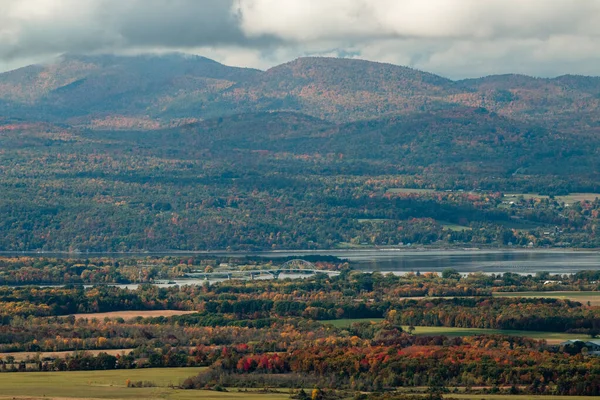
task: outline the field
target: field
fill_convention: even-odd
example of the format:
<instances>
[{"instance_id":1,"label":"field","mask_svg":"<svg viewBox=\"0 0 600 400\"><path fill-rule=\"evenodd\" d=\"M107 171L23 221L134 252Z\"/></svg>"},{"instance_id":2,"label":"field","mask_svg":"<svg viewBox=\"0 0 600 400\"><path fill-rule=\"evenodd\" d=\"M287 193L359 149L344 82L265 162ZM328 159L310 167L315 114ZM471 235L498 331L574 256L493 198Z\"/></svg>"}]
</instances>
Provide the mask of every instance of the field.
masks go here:
<instances>
[{"instance_id":1,"label":"field","mask_svg":"<svg viewBox=\"0 0 600 400\"><path fill-rule=\"evenodd\" d=\"M596 193L572 193L572 194L561 196L555 196L555 200L560 203L563 202L567 204L571 204L577 202L588 201L592 201L596 199L596 198L600 198L600 194ZM508 193L504 196L507 200L513 197L516 198L522 196L526 199L546 199L550 196L527 193Z\"/></svg>"},{"instance_id":2,"label":"field","mask_svg":"<svg viewBox=\"0 0 600 400\"><path fill-rule=\"evenodd\" d=\"M126 320L131 319L138 317L158 317L162 316L166 317L171 316L189 314L196 312L193 311L165 310L142 310L138 311L122 311L114 312L79 314L74 314L76 319L90 319L94 318L98 319L111 318L122 318Z\"/></svg>"},{"instance_id":3,"label":"field","mask_svg":"<svg viewBox=\"0 0 600 400\"><path fill-rule=\"evenodd\" d=\"M328 320L322 321L320 322L330 324L338 328L349 328L353 323L368 322L378 323L383 321L383 319L381 318L372 318L370 319L367 318L363 319L348 319Z\"/></svg>"},{"instance_id":4,"label":"field","mask_svg":"<svg viewBox=\"0 0 600 400\"><path fill-rule=\"evenodd\" d=\"M177 385L186 378L196 375L203 368L162 368L158 369L140 369L128 370L100 371L25 373L0 373L0 399L25 398L30 400L37 399L162 399L182 400L202 398L203 399L230 399L243 398L248 400L265 398L276 400L290 398L286 390L283 394L246 393L231 392L223 393L191 390L187 391L170 388L170 385ZM126 382L129 378L132 382L143 381L150 381L155 383L157 387L145 388L126 388Z\"/></svg>"},{"instance_id":5,"label":"field","mask_svg":"<svg viewBox=\"0 0 600 400\"><path fill-rule=\"evenodd\" d=\"M51 358L63 358L74 353L73 351L64 351L60 352L42 352L38 353L34 352L26 352L4 353L0 353L0 358L5 358L8 356L13 356L17 362L19 361L23 361L27 359L32 359L38 355L39 355L41 360L48 357ZM108 349L106 350L85 350L85 352L91 354L96 355L100 353L106 353L112 355L117 355L123 353L127 354L134 349Z\"/></svg>"},{"instance_id":6,"label":"field","mask_svg":"<svg viewBox=\"0 0 600 400\"><path fill-rule=\"evenodd\" d=\"M600 292L580 291L555 291L553 292L495 292L493 295L497 297L521 297L544 298L566 299L579 302L586 305L588 302L593 306L600 306Z\"/></svg>"},{"instance_id":7,"label":"field","mask_svg":"<svg viewBox=\"0 0 600 400\"><path fill-rule=\"evenodd\" d=\"M413 334L420 335L443 335L451 337L464 336L470 336L486 334L497 334L517 336L528 337L541 340L542 339L547 340L549 344L557 344L563 341L574 339L581 339L582 335L563 333L529 331L507 330L489 329L467 328L443 327L438 327L416 326ZM349 328L353 323L366 322L371 322L376 323L384 320L374 318L372 319L346 319L322 321L323 323L327 323L339 328ZM409 328L405 327L405 331Z\"/></svg>"},{"instance_id":8,"label":"field","mask_svg":"<svg viewBox=\"0 0 600 400\"><path fill-rule=\"evenodd\" d=\"M403 188L392 188L387 190L388 193L403 193L408 194L413 193L417 194L428 193L433 193L437 191L433 189L423 189Z\"/></svg>"},{"instance_id":9,"label":"field","mask_svg":"<svg viewBox=\"0 0 600 400\"><path fill-rule=\"evenodd\" d=\"M439 220L438 223L446 230L455 231L470 230L472 229L468 226L461 225L446 221L443 221Z\"/></svg>"},{"instance_id":10,"label":"field","mask_svg":"<svg viewBox=\"0 0 600 400\"><path fill-rule=\"evenodd\" d=\"M549 344L555 344L572 339L581 339L582 335L563 333L530 331L508 330L489 329L467 328L443 327L425 327L419 326L415 328L414 334L419 335L433 335L458 336L471 336L485 334L498 334L516 336L528 337L536 339L543 339L547 340Z\"/></svg>"}]
</instances>

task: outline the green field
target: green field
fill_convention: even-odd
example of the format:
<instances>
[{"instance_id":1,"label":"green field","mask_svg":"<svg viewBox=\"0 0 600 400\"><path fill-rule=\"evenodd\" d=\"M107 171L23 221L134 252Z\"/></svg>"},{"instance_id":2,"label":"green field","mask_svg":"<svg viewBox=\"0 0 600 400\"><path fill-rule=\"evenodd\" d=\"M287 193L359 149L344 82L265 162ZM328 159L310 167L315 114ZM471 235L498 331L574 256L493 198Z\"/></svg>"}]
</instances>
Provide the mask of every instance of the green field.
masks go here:
<instances>
[{"instance_id":1,"label":"green field","mask_svg":"<svg viewBox=\"0 0 600 400\"><path fill-rule=\"evenodd\" d=\"M85 399L170 399L175 400L200 399L260 399L264 398L276 400L289 398L289 394L239 393L235 391L223 393L209 391L181 390L170 388L170 385L177 386L185 379L200 372L203 368L160 368L156 369L144 369L97 371L5 373L0 374L0 399L9 399L26 396L30 400L58 398ZM132 382L143 381L151 381L158 387L144 388L126 388L126 382L129 378Z\"/></svg>"},{"instance_id":2,"label":"green field","mask_svg":"<svg viewBox=\"0 0 600 400\"><path fill-rule=\"evenodd\" d=\"M567 299L580 302L585 305L589 301L592 306L600 306L600 291L550 291L548 292L494 292L492 296L499 297L521 297L542 298L546 298Z\"/></svg>"},{"instance_id":3,"label":"green field","mask_svg":"<svg viewBox=\"0 0 600 400\"><path fill-rule=\"evenodd\" d=\"M438 220L437 222L446 230L455 231L470 230L472 229L468 226L461 225L446 221Z\"/></svg>"},{"instance_id":4,"label":"green field","mask_svg":"<svg viewBox=\"0 0 600 400\"><path fill-rule=\"evenodd\" d=\"M330 324L337 328L349 328L353 323L370 322L378 323L383 321L385 319L381 318L367 318L363 319L344 319L332 320L328 320L320 321L325 324Z\"/></svg>"},{"instance_id":5,"label":"green field","mask_svg":"<svg viewBox=\"0 0 600 400\"><path fill-rule=\"evenodd\" d=\"M406 194L414 193L418 193L416 194L423 193L433 193L437 191L433 189L424 189L404 188L391 188L386 191L389 193L408 193Z\"/></svg>"},{"instance_id":6,"label":"green field","mask_svg":"<svg viewBox=\"0 0 600 400\"><path fill-rule=\"evenodd\" d=\"M569 204L577 202L588 201L592 201L596 199L596 198L600 198L600 194L596 193L570 193L572 194L561 196L555 196L555 200L560 203L563 202ZM517 198L522 196L526 199L546 199L550 197L546 195L541 195L529 193L508 193L504 195L505 199Z\"/></svg>"},{"instance_id":7,"label":"green field","mask_svg":"<svg viewBox=\"0 0 600 400\"><path fill-rule=\"evenodd\" d=\"M509 330L488 329L472 328L438 327L425 327L419 326L415 328L414 334L419 335L442 335L454 337L461 336L470 336L486 334L500 334L504 335L528 337L536 339L545 339L552 343L573 339L581 339L582 335L564 333L546 332L531 331Z\"/></svg>"}]
</instances>

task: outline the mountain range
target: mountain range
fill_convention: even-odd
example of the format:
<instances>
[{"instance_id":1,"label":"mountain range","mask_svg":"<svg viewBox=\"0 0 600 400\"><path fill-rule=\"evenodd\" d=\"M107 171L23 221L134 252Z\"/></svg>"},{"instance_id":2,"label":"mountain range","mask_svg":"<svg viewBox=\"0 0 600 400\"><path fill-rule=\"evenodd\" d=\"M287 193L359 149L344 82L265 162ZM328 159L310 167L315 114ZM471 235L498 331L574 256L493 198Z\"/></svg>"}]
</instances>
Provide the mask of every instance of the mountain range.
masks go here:
<instances>
[{"instance_id":1,"label":"mountain range","mask_svg":"<svg viewBox=\"0 0 600 400\"><path fill-rule=\"evenodd\" d=\"M600 128L600 78L568 75L550 79L515 75L501 75L456 81L410 68L361 60L329 58L302 58L264 71L226 66L203 57L178 54L128 56L101 55L97 56L65 55L44 65L34 65L0 74L0 111L6 116L112 129L139 127L144 128L171 125L174 121L191 119L200 120L236 114L270 111L288 111L300 113L335 123L342 123L458 108L484 108L501 116L551 129L566 130L583 135L595 135Z\"/></svg>"}]
</instances>

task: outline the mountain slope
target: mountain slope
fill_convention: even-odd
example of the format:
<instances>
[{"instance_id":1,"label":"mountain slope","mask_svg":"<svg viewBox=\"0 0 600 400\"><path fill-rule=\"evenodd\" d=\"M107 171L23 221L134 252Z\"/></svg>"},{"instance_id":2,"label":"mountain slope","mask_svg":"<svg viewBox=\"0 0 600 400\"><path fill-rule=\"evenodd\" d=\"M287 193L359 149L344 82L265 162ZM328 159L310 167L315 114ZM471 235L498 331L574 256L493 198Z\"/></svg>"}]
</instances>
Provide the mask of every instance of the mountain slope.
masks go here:
<instances>
[{"instance_id":1,"label":"mountain slope","mask_svg":"<svg viewBox=\"0 0 600 400\"><path fill-rule=\"evenodd\" d=\"M598 141L580 141L578 136L544 128L528 123L516 121L482 109L458 107L449 109L340 124L335 124L306 115L292 112L273 112L249 113L216 118L165 130L146 132L102 132L96 137L148 148L149 153L162 157L170 153L193 159L204 154L224 159L250 151L263 151L272 155L328 155L343 159L345 163L363 165L355 172L361 174L384 174L392 167L411 173L419 173L426 170L443 174L469 174L475 176L499 176L510 178L512 174L565 176L575 174L586 176L599 168L596 152Z\"/></svg>"},{"instance_id":2,"label":"mountain slope","mask_svg":"<svg viewBox=\"0 0 600 400\"><path fill-rule=\"evenodd\" d=\"M338 123L462 107L485 108L504 116L553 129L594 137L600 133L600 78L567 75L551 79L509 74L457 81L409 68L360 60L310 57L300 59L263 71L226 66L202 57L171 54L160 56L89 56L67 55L47 65L31 66L0 74L0 111L5 115L58 122L65 121L78 125L99 126L103 128L160 127L172 125L172 119L206 119L234 114L279 111L293 111Z\"/></svg>"},{"instance_id":3,"label":"mountain slope","mask_svg":"<svg viewBox=\"0 0 600 400\"><path fill-rule=\"evenodd\" d=\"M457 92L452 81L438 76L404 67L360 60L312 57L299 59L270 69L224 92L223 97L237 103L256 103L261 107L265 107L270 103L281 102L280 107L295 110L333 121L344 121L368 118L389 114L413 112L427 106L433 106L441 96Z\"/></svg>"},{"instance_id":4,"label":"mountain slope","mask_svg":"<svg viewBox=\"0 0 600 400\"><path fill-rule=\"evenodd\" d=\"M576 135L567 134L512 120L484 109L455 108L447 110L442 110L349 123L313 132L310 137L287 139L271 145L290 152L297 148L303 152L334 153L343 154L346 159L371 160L375 162L398 164L415 171L430 168L440 171L457 171L479 175L492 174L509 175L515 172L530 174L550 174L563 175L566 171L584 173L600 166L594 160L594 143L580 143Z\"/></svg>"},{"instance_id":5,"label":"mountain slope","mask_svg":"<svg viewBox=\"0 0 600 400\"><path fill-rule=\"evenodd\" d=\"M484 107L511 118L530 121L550 127L577 132L581 134L594 135L600 133L600 119L598 115L600 108L600 78L567 75L551 79L529 77L520 75L500 75L456 82L461 86L473 92L447 96L446 101L476 107Z\"/></svg>"},{"instance_id":6,"label":"mountain slope","mask_svg":"<svg viewBox=\"0 0 600 400\"><path fill-rule=\"evenodd\" d=\"M259 72L251 69L228 67L203 57L170 54L162 56L89 56L67 55L60 58L57 62L42 66L31 66L0 74L0 99L19 103L23 114L30 113L33 109L44 118L57 119L89 115L157 115L170 105L188 97L197 98L221 91L239 81L247 79Z\"/></svg>"}]
</instances>

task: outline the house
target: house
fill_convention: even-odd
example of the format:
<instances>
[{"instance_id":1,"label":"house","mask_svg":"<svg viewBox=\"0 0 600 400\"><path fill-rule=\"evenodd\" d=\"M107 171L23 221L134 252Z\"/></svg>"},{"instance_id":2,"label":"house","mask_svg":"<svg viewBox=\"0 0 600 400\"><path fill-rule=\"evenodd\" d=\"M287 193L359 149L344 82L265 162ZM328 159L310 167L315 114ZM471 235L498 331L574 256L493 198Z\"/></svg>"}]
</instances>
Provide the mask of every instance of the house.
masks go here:
<instances>
[{"instance_id":1,"label":"house","mask_svg":"<svg viewBox=\"0 0 600 400\"><path fill-rule=\"evenodd\" d=\"M600 356L600 339L588 340L584 340L576 339L574 340L570 340L560 343L560 346L579 346L584 347L588 349L588 354L591 355Z\"/></svg>"},{"instance_id":2,"label":"house","mask_svg":"<svg viewBox=\"0 0 600 400\"><path fill-rule=\"evenodd\" d=\"M587 340L585 344L588 349L593 352L600 352L600 339L596 339L594 340Z\"/></svg>"},{"instance_id":3,"label":"house","mask_svg":"<svg viewBox=\"0 0 600 400\"><path fill-rule=\"evenodd\" d=\"M580 343L578 342L583 342L585 341L578 339L574 339L576 340L568 340L564 342L562 342L561 341L560 346L574 345Z\"/></svg>"}]
</instances>

